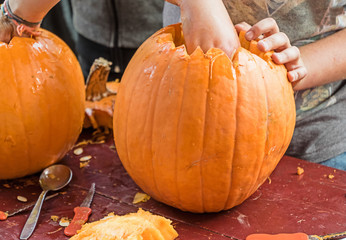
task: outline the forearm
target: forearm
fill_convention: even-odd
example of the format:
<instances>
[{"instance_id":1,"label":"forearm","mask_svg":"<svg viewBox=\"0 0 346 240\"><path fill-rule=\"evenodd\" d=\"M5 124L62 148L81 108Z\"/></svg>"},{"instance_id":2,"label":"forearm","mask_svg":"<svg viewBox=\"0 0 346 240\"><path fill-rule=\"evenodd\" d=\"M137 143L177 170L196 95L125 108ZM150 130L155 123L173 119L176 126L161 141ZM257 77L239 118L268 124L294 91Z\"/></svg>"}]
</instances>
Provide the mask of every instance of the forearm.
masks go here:
<instances>
[{"instance_id":1,"label":"forearm","mask_svg":"<svg viewBox=\"0 0 346 240\"><path fill-rule=\"evenodd\" d=\"M187 53L192 54L194 50L200 47L205 54L210 48L221 48L230 58L234 52L239 46L239 40L236 31L225 7L222 0L166 0L169 2L178 5L180 8L182 25Z\"/></svg>"},{"instance_id":2,"label":"forearm","mask_svg":"<svg viewBox=\"0 0 346 240\"><path fill-rule=\"evenodd\" d=\"M11 9L14 14L29 22L37 22L41 21L51 8L59 2L61 0L8 0Z\"/></svg>"},{"instance_id":3,"label":"forearm","mask_svg":"<svg viewBox=\"0 0 346 240\"><path fill-rule=\"evenodd\" d=\"M306 77L296 84L294 88L296 90L301 90L313 87L324 85L324 84L340 80L346 79L346 40L346 28L328 37L311 44L309 44L300 48L301 56L308 73Z\"/></svg>"}]
</instances>

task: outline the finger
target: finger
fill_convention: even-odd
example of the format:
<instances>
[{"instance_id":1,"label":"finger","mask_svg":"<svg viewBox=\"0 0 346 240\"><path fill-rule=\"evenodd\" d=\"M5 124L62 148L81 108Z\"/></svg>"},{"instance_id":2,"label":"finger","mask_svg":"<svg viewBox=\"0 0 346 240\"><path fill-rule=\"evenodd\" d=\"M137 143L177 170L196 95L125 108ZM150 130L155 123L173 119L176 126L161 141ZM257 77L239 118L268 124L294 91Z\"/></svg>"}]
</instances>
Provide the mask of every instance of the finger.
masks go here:
<instances>
[{"instance_id":1,"label":"finger","mask_svg":"<svg viewBox=\"0 0 346 240\"><path fill-rule=\"evenodd\" d=\"M262 51L271 51L269 50L281 51L282 49L286 49L290 47L291 47L290 41L285 33L280 32L272 35L263 39L258 42L258 48Z\"/></svg>"},{"instance_id":2,"label":"finger","mask_svg":"<svg viewBox=\"0 0 346 240\"><path fill-rule=\"evenodd\" d=\"M2 19L0 19L0 30L1 28L0 35L0 41L2 42L9 43L12 38L14 34L14 28L11 23L6 20Z\"/></svg>"},{"instance_id":3,"label":"finger","mask_svg":"<svg viewBox=\"0 0 346 240\"><path fill-rule=\"evenodd\" d=\"M194 35L188 37L193 40L188 41L187 40L185 44L187 52L190 55L195 51L197 47L200 47L203 52L205 53L211 48L215 47L215 46L212 41L204 41L201 39L200 39Z\"/></svg>"},{"instance_id":4,"label":"finger","mask_svg":"<svg viewBox=\"0 0 346 240\"><path fill-rule=\"evenodd\" d=\"M187 53L190 55L194 52L198 45L199 46L200 46L202 50L205 51L206 47L205 46L201 46L202 45L198 43L200 42L192 41L186 41L185 45L186 47Z\"/></svg>"},{"instance_id":5,"label":"finger","mask_svg":"<svg viewBox=\"0 0 346 240\"><path fill-rule=\"evenodd\" d=\"M225 44L219 45L218 44L218 48L219 48L226 53L227 56L231 59L233 59L233 56L237 48L238 47L235 47L233 42L231 41L227 42L223 43Z\"/></svg>"},{"instance_id":6,"label":"finger","mask_svg":"<svg viewBox=\"0 0 346 240\"><path fill-rule=\"evenodd\" d=\"M305 67L303 66L301 66L297 68L288 72L287 75L289 81L292 82L298 81L302 79L307 76L307 71Z\"/></svg>"},{"instance_id":7,"label":"finger","mask_svg":"<svg viewBox=\"0 0 346 240\"><path fill-rule=\"evenodd\" d=\"M0 42L2 42L9 43L11 39L11 34L0 32Z\"/></svg>"},{"instance_id":8,"label":"finger","mask_svg":"<svg viewBox=\"0 0 346 240\"><path fill-rule=\"evenodd\" d=\"M245 22L241 22L241 23L235 25L235 27L237 31L238 34L240 31L244 31L246 32L251 28L251 24L250 26L249 24Z\"/></svg>"},{"instance_id":9,"label":"finger","mask_svg":"<svg viewBox=\"0 0 346 240\"><path fill-rule=\"evenodd\" d=\"M277 52L273 53L272 58L275 63L280 64L285 64L291 62L298 61L296 60L300 58L300 52L298 48L294 46L292 46L280 52Z\"/></svg>"},{"instance_id":10,"label":"finger","mask_svg":"<svg viewBox=\"0 0 346 240\"><path fill-rule=\"evenodd\" d=\"M276 22L273 18L265 18L252 26L248 31L245 36L248 41L249 41L253 40L257 38L261 35L263 35L266 37L279 32L279 28Z\"/></svg>"}]
</instances>

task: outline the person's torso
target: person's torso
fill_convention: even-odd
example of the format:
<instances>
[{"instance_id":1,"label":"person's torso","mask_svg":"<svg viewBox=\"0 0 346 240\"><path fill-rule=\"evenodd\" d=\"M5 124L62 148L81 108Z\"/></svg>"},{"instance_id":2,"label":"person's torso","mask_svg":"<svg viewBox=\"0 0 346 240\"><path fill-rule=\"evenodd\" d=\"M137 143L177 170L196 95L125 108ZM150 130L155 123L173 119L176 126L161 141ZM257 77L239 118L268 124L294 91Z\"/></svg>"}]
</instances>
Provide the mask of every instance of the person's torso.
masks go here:
<instances>
[{"instance_id":1,"label":"person's torso","mask_svg":"<svg viewBox=\"0 0 346 240\"><path fill-rule=\"evenodd\" d=\"M108 47L114 47L115 43L117 43L118 47L131 48L136 48L147 38L156 31L162 27L162 10L164 2L163 0L150 0L152 1L137 0L72 0L73 18L73 22L77 32L81 34L88 39Z\"/></svg>"},{"instance_id":2,"label":"person's torso","mask_svg":"<svg viewBox=\"0 0 346 240\"><path fill-rule=\"evenodd\" d=\"M275 19L277 22L281 31L286 33L290 40L294 44L298 40L308 39L321 34L346 27L346 16L344 8L346 4L345 0L271 0L223 0L226 7L231 17L232 21L236 24L244 21L252 25L265 18L271 17Z\"/></svg>"}]
</instances>

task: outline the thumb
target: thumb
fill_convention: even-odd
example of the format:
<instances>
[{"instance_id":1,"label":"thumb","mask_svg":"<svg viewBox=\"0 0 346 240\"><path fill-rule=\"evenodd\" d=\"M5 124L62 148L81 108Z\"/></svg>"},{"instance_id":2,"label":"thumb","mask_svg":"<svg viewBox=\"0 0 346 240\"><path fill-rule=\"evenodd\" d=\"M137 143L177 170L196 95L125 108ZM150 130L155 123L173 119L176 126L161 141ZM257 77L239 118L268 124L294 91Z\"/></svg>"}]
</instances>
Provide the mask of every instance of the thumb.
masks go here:
<instances>
[{"instance_id":1,"label":"thumb","mask_svg":"<svg viewBox=\"0 0 346 240\"><path fill-rule=\"evenodd\" d=\"M245 22L243 22L236 24L235 27L239 35L239 32L243 31L247 32L251 27L251 25L249 25L249 24Z\"/></svg>"}]
</instances>

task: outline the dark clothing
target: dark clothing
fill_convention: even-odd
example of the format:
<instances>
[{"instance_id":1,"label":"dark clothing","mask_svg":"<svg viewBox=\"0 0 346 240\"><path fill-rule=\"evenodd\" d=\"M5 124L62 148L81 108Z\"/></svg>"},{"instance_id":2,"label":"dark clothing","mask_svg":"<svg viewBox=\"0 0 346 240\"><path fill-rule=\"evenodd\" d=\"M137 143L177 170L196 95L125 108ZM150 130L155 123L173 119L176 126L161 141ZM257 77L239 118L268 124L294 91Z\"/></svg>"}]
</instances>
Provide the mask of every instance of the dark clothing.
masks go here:
<instances>
[{"instance_id":1,"label":"dark clothing","mask_svg":"<svg viewBox=\"0 0 346 240\"><path fill-rule=\"evenodd\" d=\"M115 0L72 0L73 22L75 28L79 35L77 39L76 47L78 55L83 71L86 78L93 60L99 57L103 57L112 62L112 70L109 79L120 78L128 62L136 50L145 40L162 27L162 12L164 0Z\"/></svg>"},{"instance_id":2,"label":"dark clothing","mask_svg":"<svg viewBox=\"0 0 346 240\"><path fill-rule=\"evenodd\" d=\"M78 33L77 41L76 50L79 53L78 56L79 61L82 67L83 74L85 78L88 76L90 68L94 60L100 57L113 61L112 70L109 75L108 79L111 80L120 79L124 70L134 53L135 53L136 49L132 48L110 48L89 40ZM115 71L114 66L119 66L119 71Z\"/></svg>"}]
</instances>

